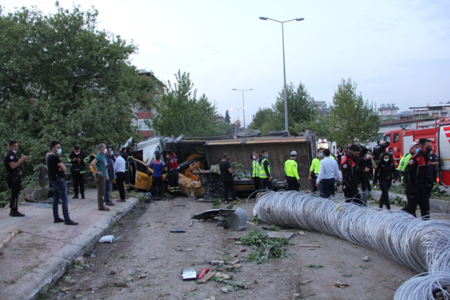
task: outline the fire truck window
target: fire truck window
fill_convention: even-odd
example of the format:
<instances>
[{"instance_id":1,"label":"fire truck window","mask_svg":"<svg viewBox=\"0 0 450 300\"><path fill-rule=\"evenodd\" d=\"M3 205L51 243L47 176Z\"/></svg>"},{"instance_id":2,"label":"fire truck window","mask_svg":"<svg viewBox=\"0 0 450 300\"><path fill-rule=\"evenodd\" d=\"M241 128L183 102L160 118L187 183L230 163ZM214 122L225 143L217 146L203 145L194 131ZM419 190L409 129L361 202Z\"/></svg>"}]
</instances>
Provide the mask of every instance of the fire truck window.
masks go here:
<instances>
[{"instance_id":1,"label":"fire truck window","mask_svg":"<svg viewBox=\"0 0 450 300\"><path fill-rule=\"evenodd\" d=\"M394 143L397 143L399 138L399 133L395 133L394 136Z\"/></svg>"},{"instance_id":2,"label":"fire truck window","mask_svg":"<svg viewBox=\"0 0 450 300\"><path fill-rule=\"evenodd\" d=\"M384 141L387 142L389 142L390 144L391 140L391 135L387 135L384 137Z\"/></svg>"}]
</instances>

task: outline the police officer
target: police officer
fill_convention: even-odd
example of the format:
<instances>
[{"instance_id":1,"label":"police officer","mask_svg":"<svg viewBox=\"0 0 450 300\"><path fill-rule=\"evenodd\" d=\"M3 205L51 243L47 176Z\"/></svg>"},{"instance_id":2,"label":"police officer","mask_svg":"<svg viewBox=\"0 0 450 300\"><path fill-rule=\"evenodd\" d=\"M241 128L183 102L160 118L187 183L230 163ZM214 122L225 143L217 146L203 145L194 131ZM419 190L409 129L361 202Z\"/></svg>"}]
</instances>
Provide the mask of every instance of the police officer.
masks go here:
<instances>
[{"instance_id":1,"label":"police officer","mask_svg":"<svg viewBox=\"0 0 450 300\"><path fill-rule=\"evenodd\" d=\"M309 177L309 181L311 181L312 187L312 191L313 193L317 191L316 182L317 177L320 169L320 163L323 158L323 148L319 148L318 151L317 157L312 160L311 164Z\"/></svg>"},{"instance_id":2,"label":"police officer","mask_svg":"<svg viewBox=\"0 0 450 300\"><path fill-rule=\"evenodd\" d=\"M359 175L357 169L357 160L360 153L361 149L358 145L351 145L348 150L346 156L343 157L341 164L342 169L343 185L343 191L347 202L351 202L364 205L364 203L360 200L361 198L358 188L359 180Z\"/></svg>"},{"instance_id":3,"label":"police officer","mask_svg":"<svg viewBox=\"0 0 450 300\"><path fill-rule=\"evenodd\" d=\"M398 166L397 169L399 171L399 175L402 183L403 183L403 173L405 170L411 157L416 154L419 150L418 145L418 143L413 141L410 145L410 152L409 152L405 155L403 157L400 161Z\"/></svg>"},{"instance_id":4,"label":"police officer","mask_svg":"<svg viewBox=\"0 0 450 300\"><path fill-rule=\"evenodd\" d=\"M264 189L272 190L272 180L270 167L270 163L268 157L268 151L266 150L262 150L262 153L260 158L259 159L259 167L261 184L261 188Z\"/></svg>"},{"instance_id":5,"label":"police officer","mask_svg":"<svg viewBox=\"0 0 450 300\"><path fill-rule=\"evenodd\" d=\"M255 189L256 190L260 190L261 188L260 177L259 162L258 164L259 155L257 151L255 149L252 154L252 176L251 176L254 181Z\"/></svg>"},{"instance_id":6,"label":"police officer","mask_svg":"<svg viewBox=\"0 0 450 300\"><path fill-rule=\"evenodd\" d=\"M72 199L78 199L78 189L80 187L81 199L85 199L84 190L85 177L86 169L86 164L89 159L86 153L81 150L79 146L75 146L74 149L69 156L68 160L71 165L71 174L73 182L74 190L74 195Z\"/></svg>"},{"instance_id":7,"label":"police officer","mask_svg":"<svg viewBox=\"0 0 450 300\"><path fill-rule=\"evenodd\" d=\"M4 158L4 165L6 170L8 186L11 190L10 209L10 217L22 217L26 216L18 211L18 198L20 193L21 185L21 171L19 167L22 163L28 159L28 156L24 155L18 160L16 156L18 149L18 142L13 140L9 141L9 151L5 153Z\"/></svg>"},{"instance_id":8,"label":"police officer","mask_svg":"<svg viewBox=\"0 0 450 300\"><path fill-rule=\"evenodd\" d=\"M298 173L298 166L296 161L297 153L295 150L290 152L290 159L288 159L285 163L285 171L287 179L287 190L294 190L298 191L299 189L299 181L300 181Z\"/></svg>"},{"instance_id":9,"label":"police officer","mask_svg":"<svg viewBox=\"0 0 450 300\"><path fill-rule=\"evenodd\" d=\"M419 151L414 156L410 158L404 172L403 172L406 194L408 202L406 207L402 209L416 217L415 210L419 204L422 220L430 220L430 205L429 201L430 195L429 191L430 179L428 175L429 170L429 156L432 150L431 141L427 139L423 138L419 140Z\"/></svg>"}]
</instances>

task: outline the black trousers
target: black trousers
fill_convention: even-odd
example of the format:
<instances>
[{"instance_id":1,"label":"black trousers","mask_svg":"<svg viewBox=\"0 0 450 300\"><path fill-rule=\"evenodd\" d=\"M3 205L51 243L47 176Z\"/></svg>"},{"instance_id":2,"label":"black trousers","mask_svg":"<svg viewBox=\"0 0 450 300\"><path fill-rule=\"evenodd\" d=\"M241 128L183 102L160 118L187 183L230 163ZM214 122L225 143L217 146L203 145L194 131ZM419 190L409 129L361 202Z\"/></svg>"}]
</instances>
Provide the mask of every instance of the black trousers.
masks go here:
<instances>
[{"instance_id":1,"label":"black trousers","mask_svg":"<svg viewBox=\"0 0 450 300\"><path fill-rule=\"evenodd\" d=\"M234 181L232 180L230 181L223 181L224 187L224 200L227 201L228 199L228 190L230 190L232 198L232 200L236 200L236 196L235 192Z\"/></svg>"},{"instance_id":2,"label":"black trousers","mask_svg":"<svg viewBox=\"0 0 450 300\"><path fill-rule=\"evenodd\" d=\"M261 184L261 189L273 190L272 184L271 181L268 180L268 178L260 178Z\"/></svg>"},{"instance_id":3,"label":"black trousers","mask_svg":"<svg viewBox=\"0 0 450 300\"><path fill-rule=\"evenodd\" d=\"M178 193L179 191L179 182L178 184L179 178L179 173L177 169L169 171L168 176L169 174L168 178L170 187L170 192L173 193Z\"/></svg>"},{"instance_id":4,"label":"black trousers","mask_svg":"<svg viewBox=\"0 0 450 300\"><path fill-rule=\"evenodd\" d=\"M312 179L311 184L311 190L312 192L316 192L317 190L316 184L317 174L313 173L311 176Z\"/></svg>"},{"instance_id":5,"label":"black trousers","mask_svg":"<svg viewBox=\"0 0 450 300\"><path fill-rule=\"evenodd\" d=\"M10 207L11 212L16 212L18 208L18 198L20 193L21 185L21 177L20 173L15 175L8 175L7 179L8 181L8 186L11 190Z\"/></svg>"},{"instance_id":6,"label":"black trousers","mask_svg":"<svg viewBox=\"0 0 450 300\"><path fill-rule=\"evenodd\" d=\"M325 198L329 198L332 194L332 192L334 189L334 185L335 179L333 178L329 178L331 179L322 179L320 183L321 191L320 189L321 194L321 197Z\"/></svg>"},{"instance_id":7,"label":"black trousers","mask_svg":"<svg viewBox=\"0 0 450 300\"><path fill-rule=\"evenodd\" d=\"M287 190L294 190L299 191L299 185L296 178L294 177L287 177Z\"/></svg>"},{"instance_id":8,"label":"black trousers","mask_svg":"<svg viewBox=\"0 0 450 300\"><path fill-rule=\"evenodd\" d=\"M153 191L155 195L155 197L159 197L159 199L162 195L163 187L162 178L160 177L153 177L152 183L153 187Z\"/></svg>"},{"instance_id":9,"label":"black trousers","mask_svg":"<svg viewBox=\"0 0 450 300\"><path fill-rule=\"evenodd\" d=\"M379 206L381 208L384 206L382 205L386 205L387 209L390 209L389 192L389 190L391 186L391 180L380 180L380 187L382 192L381 195Z\"/></svg>"},{"instance_id":10,"label":"black trousers","mask_svg":"<svg viewBox=\"0 0 450 300\"><path fill-rule=\"evenodd\" d=\"M74 190L74 195L77 196L78 196L79 192L79 188L80 188L80 192L82 197L84 197L84 186L85 182L84 173L80 173L80 171L74 171L71 173L73 182Z\"/></svg>"},{"instance_id":11,"label":"black trousers","mask_svg":"<svg viewBox=\"0 0 450 300\"><path fill-rule=\"evenodd\" d=\"M125 200L125 187L124 189L125 173L123 172L117 172L116 175L116 182L119 192L120 198L121 200Z\"/></svg>"},{"instance_id":12,"label":"black trousers","mask_svg":"<svg viewBox=\"0 0 450 300\"><path fill-rule=\"evenodd\" d=\"M419 186L415 192L413 198L407 195L407 202L408 200L407 206L402 209L403 210L411 214L416 217L416 210L418 204L421 212L421 215L423 220L429 220L430 218L429 213L430 215L430 209L429 196L430 198L429 190L427 186L421 187Z\"/></svg>"},{"instance_id":13,"label":"black trousers","mask_svg":"<svg viewBox=\"0 0 450 300\"><path fill-rule=\"evenodd\" d=\"M343 190L345 198L346 199L345 202L349 202L362 205L366 205L361 200L361 196L357 187L357 186L352 183L349 184L345 183L343 185Z\"/></svg>"},{"instance_id":14,"label":"black trousers","mask_svg":"<svg viewBox=\"0 0 450 300\"><path fill-rule=\"evenodd\" d=\"M261 182L259 177L253 177L254 184L255 188L255 190L260 190L261 188Z\"/></svg>"}]
</instances>

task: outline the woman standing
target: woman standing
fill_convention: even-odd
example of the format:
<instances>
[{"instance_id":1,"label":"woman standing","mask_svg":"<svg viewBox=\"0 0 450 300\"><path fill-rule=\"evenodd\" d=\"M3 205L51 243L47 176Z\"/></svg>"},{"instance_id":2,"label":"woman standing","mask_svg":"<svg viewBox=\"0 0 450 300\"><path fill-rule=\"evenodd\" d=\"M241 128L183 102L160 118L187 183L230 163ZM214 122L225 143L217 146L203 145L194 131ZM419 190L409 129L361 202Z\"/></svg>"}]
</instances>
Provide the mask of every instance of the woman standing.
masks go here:
<instances>
[{"instance_id":1,"label":"woman standing","mask_svg":"<svg viewBox=\"0 0 450 300\"><path fill-rule=\"evenodd\" d=\"M390 208L389 192L392 182L392 178L394 183L398 180L397 172L395 168L394 162L392 156L386 152L381 155L380 161L376 169L374 179L374 184L380 187L382 191L382 195L381 195L379 207L382 208L384 203L389 211Z\"/></svg>"}]
</instances>

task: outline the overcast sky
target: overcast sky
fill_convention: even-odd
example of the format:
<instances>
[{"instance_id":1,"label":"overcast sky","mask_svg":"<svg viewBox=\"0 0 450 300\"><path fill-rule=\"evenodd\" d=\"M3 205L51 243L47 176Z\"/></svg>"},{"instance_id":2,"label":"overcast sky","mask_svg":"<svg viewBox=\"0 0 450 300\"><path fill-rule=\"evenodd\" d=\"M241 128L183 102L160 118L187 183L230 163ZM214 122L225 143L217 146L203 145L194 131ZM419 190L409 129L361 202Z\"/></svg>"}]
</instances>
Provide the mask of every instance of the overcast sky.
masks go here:
<instances>
[{"instance_id":1,"label":"overcast sky","mask_svg":"<svg viewBox=\"0 0 450 300\"><path fill-rule=\"evenodd\" d=\"M231 107L242 107L242 94L231 89L255 89L245 93L246 119L247 126L259 107L270 107L283 87L283 68L281 36L281 25L275 22L259 20L260 15L282 21L297 18L306 18L300 22L292 22L284 24L287 83L304 83L311 96L317 101L325 101L331 105L334 92L342 78L350 78L358 84L358 90L364 98L377 104L395 103L403 111L409 107L450 101L450 1L435 0L379 1L343 0L316 1L294 0L290 1L200 0L136 0L132 1L60 0L60 5L66 9L79 4L84 11L93 6L99 10L98 26L139 45L139 54L132 56L133 64L140 69L152 70L162 82L174 81L174 75L178 70L189 72L199 94L204 94L218 106L218 112L223 115ZM53 0L3 0L1 4L5 11L13 11L15 7L35 5L47 14L56 12ZM237 111L230 111L230 116L237 119Z\"/></svg>"}]
</instances>

